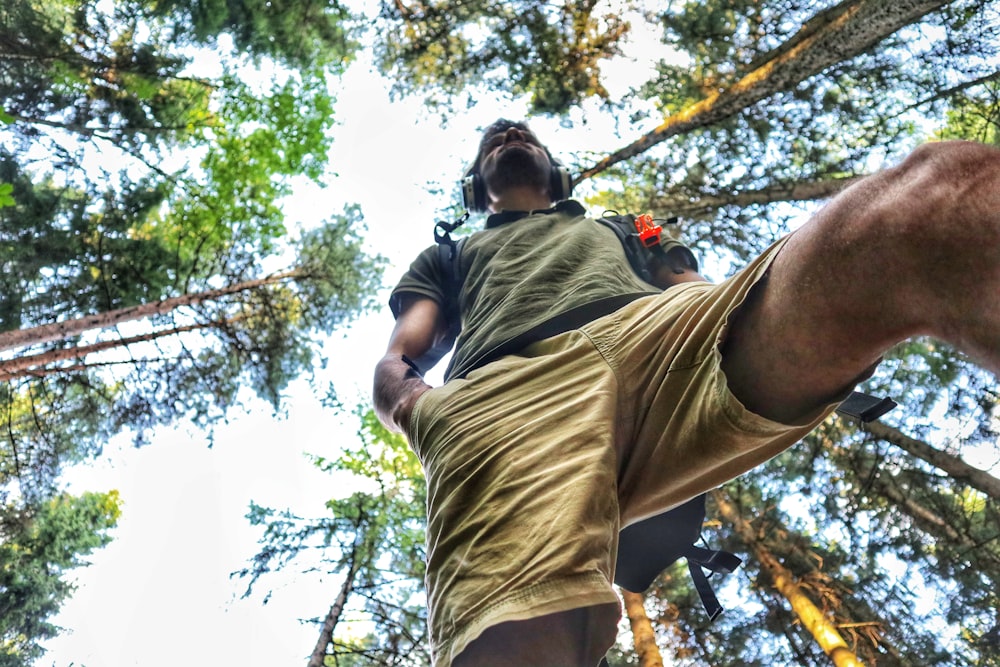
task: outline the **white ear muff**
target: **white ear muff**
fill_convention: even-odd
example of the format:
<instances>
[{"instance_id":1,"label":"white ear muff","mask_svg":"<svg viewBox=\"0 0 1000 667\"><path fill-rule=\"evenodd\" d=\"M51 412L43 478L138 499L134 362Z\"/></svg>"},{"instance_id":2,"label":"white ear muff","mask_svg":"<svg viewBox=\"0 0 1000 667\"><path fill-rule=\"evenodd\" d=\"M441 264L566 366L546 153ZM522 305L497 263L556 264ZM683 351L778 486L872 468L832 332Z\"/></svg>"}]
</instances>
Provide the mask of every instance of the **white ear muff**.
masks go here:
<instances>
[{"instance_id":1,"label":"white ear muff","mask_svg":"<svg viewBox=\"0 0 1000 667\"><path fill-rule=\"evenodd\" d=\"M482 212L486 210L485 194L481 182L481 178L477 173L472 173L462 178L460 182L460 186L464 208L473 212Z\"/></svg>"},{"instance_id":2,"label":"white ear muff","mask_svg":"<svg viewBox=\"0 0 1000 667\"><path fill-rule=\"evenodd\" d=\"M572 176L568 169L559 163L554 163L552 168L550 188L550 195L553 201L560 201L569 198L572 192Z\"/></svg>"}]
</instances>

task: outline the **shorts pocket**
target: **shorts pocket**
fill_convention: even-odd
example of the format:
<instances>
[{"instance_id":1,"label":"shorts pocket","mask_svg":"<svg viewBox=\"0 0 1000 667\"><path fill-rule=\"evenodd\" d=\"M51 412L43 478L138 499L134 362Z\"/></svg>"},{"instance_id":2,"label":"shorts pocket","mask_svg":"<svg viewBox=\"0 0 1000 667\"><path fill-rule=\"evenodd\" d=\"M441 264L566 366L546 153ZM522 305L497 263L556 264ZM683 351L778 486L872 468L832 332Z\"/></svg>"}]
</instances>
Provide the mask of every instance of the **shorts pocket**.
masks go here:
<instances>
[{"instance_id":1,"label":"shorts pocket","mask_svg":"<svg viewBox=\"0 0 1000 667\"><path fill-rule=\"evenodd\" d=\"M417 454L420 459L423 459L419 446L419 436L421 421L422 408L425 405L429 395L440 389L437 387L432 387L421 395L417 400L413 407L407 427L405 435L411 447Z\"/></svg>"}]
</instances>

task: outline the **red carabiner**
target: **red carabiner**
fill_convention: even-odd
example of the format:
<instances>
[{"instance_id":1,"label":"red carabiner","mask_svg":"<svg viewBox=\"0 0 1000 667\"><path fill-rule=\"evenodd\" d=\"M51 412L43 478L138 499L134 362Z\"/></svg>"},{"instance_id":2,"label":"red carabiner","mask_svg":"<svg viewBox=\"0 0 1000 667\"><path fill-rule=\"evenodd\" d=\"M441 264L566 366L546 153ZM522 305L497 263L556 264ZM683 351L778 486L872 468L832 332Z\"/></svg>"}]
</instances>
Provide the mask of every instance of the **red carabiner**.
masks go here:
<instances>
[{"instance_id":1,"label":"red carabiner","mask_svg":"<svg viewBox=\"0 0 1000 667\"><path fill-rule=\"evenodd\" d=\"M635 218L635 224L640 240L645 247L650 248L654 247L660 244L660 239L662 232L662 226L654 224L654 220L650 214L641 214Z\"/></svg>"}]
</instances>

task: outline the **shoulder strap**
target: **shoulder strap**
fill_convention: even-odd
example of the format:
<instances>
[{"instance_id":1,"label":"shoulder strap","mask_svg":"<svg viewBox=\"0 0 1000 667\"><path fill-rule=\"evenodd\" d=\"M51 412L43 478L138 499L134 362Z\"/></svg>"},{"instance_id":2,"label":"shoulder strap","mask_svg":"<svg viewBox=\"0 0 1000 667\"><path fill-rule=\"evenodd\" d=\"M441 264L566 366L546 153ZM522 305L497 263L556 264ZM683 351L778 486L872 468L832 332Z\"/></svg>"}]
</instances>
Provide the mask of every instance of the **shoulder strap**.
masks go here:
<instances>
[{"instance_id":1,"label":"shoulder strap","mask_svg":"<svg viewBox=\"0 0 1000 667\"><path fill-rule=\"evenodd\" d=\"M729 552L722 550L714 550L690 545L683 554L687 562L689 573L710 620L714 620L723 610L709 581L709 575L706 575L705 570L715 573L727 574L732 572L742 564L742 559Z\"/></svg>"},{"instance_id":2,"label":"shoulder strap","mask_svg":"<svg viewBox=\"0 0 1000 667\"><path fill-rule=\"evenodd\" d=\"M449 238L447 242L438 242L438 257L441 268L446 281L446 290L450 300L454 295L457 309L457 297L462 283L459 266L459 257L466 238L462 237L456 241Z\"/></svg>"},{"instance_id":3,"label":"shoulder strap","mask_svg":"<svg viewBox=\"0 0 1000 667\"><path fill-rule=\"evenodd\" d=\"M433 231L438 250L437 256L440 272L443 277L444 301L442 305L448 328L447 334L440 342L414 361L418 369L422 373L434 366L451 350L461 329L458 302L461 285L459 258L465 237L455 240L451 238L451 232L466 222L470 214L467 212L452 223L438 221Z\"/></svg>"},{"instance_id":4,"label":"shoulder strap","mask_svg":"<svg viewBox=\"0 0 1000 667\"><path fill-rule=\"evenodd\" d=\"M654 219L649 215L636 216L629 214L618 214L614 212L606 212L602 217L595 220L614 231L622 245L631 267L636 274L647 283L656 284L651 266L666 264L676 273L682 273L684 269L698 270L698 263L693 253L684 246L676 246L675 250L680 250L682 254L672 260L660 245L661 224L675 224L678 220L677 216L664 219Z\"/></svg>"},{"instance_id":5,"label":"shoulder strap","mask_svg":"<svg viewBox=\"0 0 1000 667\"><path fill-rule=\"evenodd\" d=\"M606 214L596 220L615 232L622 244L630 264L636 274L646 282L652 283L653 278L648 268L648 256L649 250L642 245L635 227L635 216L628 214Z\"/></svg>"},{"instance_id":6,"label":"shoulder strap","mask_svg":"<svg viewBox=\"0 0 1000 667\"><path fill-rule=\"evenodd\" d=\"M461 321L458 303L462 280L459 263L459 257L465 241L464 237L454 241L449 237L447 242L438 242L438 259L441 271L444 277L445 299L442 305L448 329L446 336L429 351L415 361L423 372L438 363L452 348L461 330Z\"/></svg>"}]
</instances>

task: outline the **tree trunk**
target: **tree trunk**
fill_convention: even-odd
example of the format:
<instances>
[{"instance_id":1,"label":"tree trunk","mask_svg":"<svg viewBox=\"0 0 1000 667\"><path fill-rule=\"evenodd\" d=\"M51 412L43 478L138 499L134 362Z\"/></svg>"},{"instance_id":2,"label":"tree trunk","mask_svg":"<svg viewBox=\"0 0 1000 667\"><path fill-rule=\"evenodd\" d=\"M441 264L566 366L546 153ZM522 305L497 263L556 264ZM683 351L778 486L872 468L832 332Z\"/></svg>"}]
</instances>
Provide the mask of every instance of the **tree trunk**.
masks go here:
<instances>
[{"instance_id":1,"label":"tree trunk","mask_svg":"<svg viewBox=\"0 0 1000 667\"><path fill-rule=\"evenodd\" d=\"M868 477L871 488L890 501L904 514L910 517L920 529L929 534L942 538L971 550L977 546L971 538L959 531L944 517L932 509L910 497L901 489L897 485L890 482L879 474Z\"/></svg>"},{"instance_id":2,"label":"tree trunk","mask_svg":"<svg viewBox=\"0 0 1000 667\"><path fill-rule=\"evenodd\" d=\"M644 607L644 595L623 590L622 595L632 631L636 653L639 659L639 667L663 667L663 660L656 642L654 629Z\"/></svg>"},{"instance_id":3,"label":"tree trunk","mask_svg":"<svg viewBox=\"0 0 1000 667\"><path fill-rule=\"evenodd\" d=\"M762 568L770 577L776 590L788 601L794 613L836 667L866 667L864 663L853 653L835 625L806 594L793 576L758 539L753 529L742 517L723 492L715 489L713 496L721 515L733 525L739 535L752 549Z\"/></svg>"},{"instance_id":4,"label":"tree trunk","mask_svg":"<svg viewBox=\"0 0 1000 667\"><path fill-rule=\"evenodd\" d=\"M333 640L333 635L347 602L349 596L353 589L354 580L358 570L355 565L356 553L352 556L348 570L341 588L335 601L328 612L315 647L310 657L307 667L323 667L327 649Z\"/></svg>"},{"instance_id":5,"label":"tree trunk","mask_svg":"<svg viewBox=\"0 0 1000 667\"><path fill-rule=\"evenodd\" d=\"M879 422L864 424L864 429L873 435L890 443L944 471L957 480L975 488L988 495L995 500L1000 500L1000 479L963 461L957 457L942 451L925 442L909 437L897 429Z\"/></svg>"},{"instance_id":6,"label":"tree trunk","mask_svg":"<svg viewBox=\"0 0 1000 667\"><path fill-rule=\"evenodd\" d=\"M0 351L4 351L67 338L89 331L108 328L127 322L168 313L180 307L196 304L233 294L258 288L296 278L302 277L302 272L297 269L264 278L234 284L223 288L188 294L159 301L123 308L65 321L23 329L0 333Z\"/></svg>"},{"instance_id":7,"label":"tree trunk","mask_svg":"<svg viewBox=\"0 0 1000 667\"><path fill-rule=\"evenodd\" d=\"M891 34L950 2L950 0L848 0L807 22L800 31L783 46L769 54L769 58L728 88L712 95L667 118L661 125L629 145L611 154L576 177L577 182L587 179L622 161L639 154L668 138L719 122L736 114L766 98L790 88L833 65L863 53Z\"/></svg>"},{"instance_id":8,"label":"tree trunk","mask_svg":"<svg viewBox=\"0 0 1000 667\"><path fill-rule=\"evenodd\" d=\"M217 327L223 324L231 324L243 317L228 319L222 322L210 322L170 328L132 337L124 337L92 344L62 349L56 349L34 355L22 356L0 362L0 382L28 376L37 377L86 367L85 363L72 367L60 366L52 368L46 367L52 364L70 359L81 359L93 353L155 340L166 337L201 329Z\"/></svg>"},{"instance_id":9,"label":"tree trunk","mask_svg":"<svg viewBox=\"0 0 1000 667\"><path fill-rule=\"evenodd\" d=\"M752 205L796 201L812 201L831 197L862 178L864 176L852 176L826 179L815 181L805 181L786 184L778 184L756 190L747 190L706 195L693 200L675 195L667 194L650 200L650 208L663 215L690 215L714 210L727 206L746 207Z\"/></svg>"}]
</instances>

